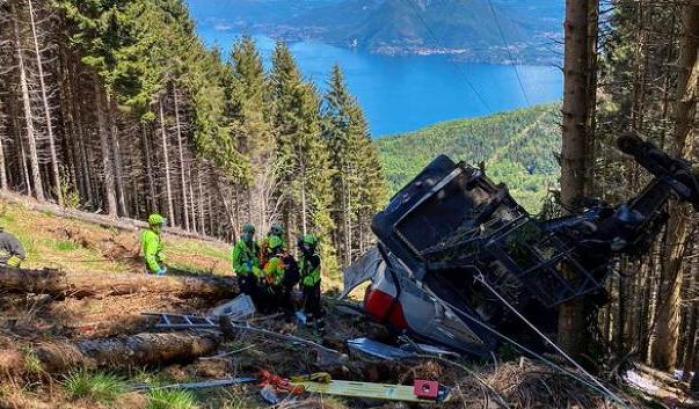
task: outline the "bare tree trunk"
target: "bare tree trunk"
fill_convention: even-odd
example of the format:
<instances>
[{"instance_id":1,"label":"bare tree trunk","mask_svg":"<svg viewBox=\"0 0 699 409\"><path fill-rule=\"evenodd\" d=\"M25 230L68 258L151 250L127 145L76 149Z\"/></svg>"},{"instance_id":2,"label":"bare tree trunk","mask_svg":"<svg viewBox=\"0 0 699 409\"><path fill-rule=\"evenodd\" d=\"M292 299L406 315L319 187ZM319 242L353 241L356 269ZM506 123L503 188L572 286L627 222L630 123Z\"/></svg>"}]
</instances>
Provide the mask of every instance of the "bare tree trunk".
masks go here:
<instances>
[{"instance_id":1,"label":"bare tree trunk","mask_svg":"<svg viewBox=\"0 0 699 409\"><path fill-rule=\"evenodd\" d=\"M204 193L202 179L202 175L203 167L199 162L199 166L197 168L197 180L198 188L199 204L198 202L199 210L199 225L201 230L201 234L205 235L206 233L205 219L204 204Z\"/></svg>"},{"instance_id":2,"label":"bare tree trunk","mask_svg":"<svg viewBox=\"0 0 699 409\"><path fill-rule=\"evenodd\" d=\"M32 189L29 170L29 167L27 163L26 154L24 146L24 142L23 142L20 134L20 139L17 141L19 146L20 153L22 166L22 171L25 183L27 187L27 195L32 197Z\"/></svg>"},{"instance_id":3,"label":"bare tree trunk","mask_svg":"<svg viewBox=\"0 0 699 409\"><path fill-rule=\"evenodd\" d=\"M159 108L161 131L163 150L163 155L165 172L166 182L166 194L167 212L170 223L174 224L174 216L173 201L171 187L169 156L167 138L165 127L165 119L162 102L161 100L159 103Z\"/></svg>"},{"instance_id":4,"label":"bare tree trunk","mask_svg":"<svg viewBox=\"0 0 699 409\"><path fill-rule=\"evenodd\" d=\"M107 113L110 126L111 144L111 149L114 159L113 163L118 207L122 217L123 216L128 217L128 213L126 207L124 181L122 170L123 169L122 162L117 119L115 114L116 108L111 96L107 93Z\"/></svg>"},{"instance_id":5,"label":"bare tree trunk","mask_svg":"<svg viewBox=\"0 0 699 409\"><path fill-rule=\"evenodd\" d=\"M616 352L618 356L623 356L624 354L625 327L626 315L626 279L621 275L619 275L618 282L618 315L616 325Z\"/></svg>"},{"instance_id":6,"label":"bare tree trunk","mask_svg":"<svg viewBox=\"0 0 699 409\"><path fill-rule=\"evenodd\" d=\"M182 203L184 215L183 217L185 230L190 231L190 226L188 204L186 179L185 174L185 168L181 126L179 110L179 100L177 90L177 88L173 86L174 109L175 113L177 138L178 144L181 184Z\"/></svg>"},{"instance_id":7,"label":"bare tree trunk","mask_svg":"<svg viewBox=\"0 0 699 409\"><path fill-rule=\"evenodd\" d=\"M6 164L4 148L4 140L0 135L0 189L4 190L8 189L8 182L6 168Z\"/></svg>"},{"instance_id":8,"label":"bare tree trunk","mask_svg":"<svg viewBox=\"0 0 699 409\"><path fill-rule=\"evenodd\" d=\"M35 196L39 200L45 200L42 180L39 165L36 141L36 131L34 127L28 81L22 50L22 46L19 26L16 19L13 19L13 23L16 46L18 67L20 75L20 84L22 95L24 113L30 164ZM10 2L11 14L17 16L14 5Z\"/></svg>"},{"instance_id":9,"label":"bare tree trunk","mask_svg":"<svg viewBox=\"0 0 699 409\"><path fill-rule=\"evenodd\" d=\"M59 205L63 207L63 200L57 154L56 150L52 116L44 77L43 62L37 33L32 0L27 0L28 4L31 27L32 34L37 63L38 74L47 129L51 161L51 167L55 192Z\"/></svg>"},{"instance_id":10,"label":"bare tree trunk","mask_svg":"<svg viewBox=\"0 0 699 409\"><path fill-rule=\"evenodd\" d=\"M304 236L308 234L307 217L307 213L308 209L307 209L306 186L306 181L305 168L302 172L301 200L301 212L302 228L302 232Z\"/></svg>"},{"instance_id":11,"label":"bare tree trunk","mask_svg":"<svg viewBox=\"0 0 699 409\"><path fill-rule=\"evenodd\" d=\"M688 223L685 206L671 206L667 230L666 250L661 273L662 280L660 297L661 303L657 311L655 333L651 357L652 364L660 369L667 370L677 364L677 351L680 328L680 312L683 258L688 240ZM671 151L674 156L684 155L688 150L687 144L692 142L688 138L696 104L693 89L697 84L690 84L690 78L693 67L697 64L697 48L699 44L699 5L686 5L683 14L683 35L680 46L680 54L678 64L678 81L675 96L675 109L674 116L676 126ZM685 96L692 93L690 99Z\"/></svg>"},{"instance_id":12,"label":"bare tree trunk","mask_svg":"<svg viewBox=\"0 0 699 409\"><path fill-rule=\"evenodd\" d=\"M109 133L104 112L104 106L105 100L102 94L98 78L94 82L95 97L96 103L95 109L97 114L102 156L102 163L104 182L104 188L107 205L107 211L110 216L115 217L117 216L116 188L113 171L114 169L110 151Z\"/></svg>"},{"instance_id":13,"label":"bare tree trunk","mask_svg":"<svg viewBox=\"0 0 699 409\"><path fill-rule=\"evenodd\" d=\"M68 95L71 96L72 108L74 112L76 127L76 135L78 144L77 148L80 159L79 168L80 166L85 190L87 194L88 202L94 204L95 200L91 175L95 172L90 172L89 161L84 134L84 129L82 123L82 111L79 94L73 92L73 86L69 85L68 90ZM71 77L68 84L72 84L73 78Z\"/></svg>"},{"instance_id":14,"label":"bare tree trunk","mask_svg":"<svg viewBox=\"0 0 699 409\"><path fill-rule=\"evenodd\" d=\"M563 110L563 139L561 157L561 201L564 208L573 209L581 198L585 197L588 178L589 151L591 144L591 112L595 101L591 101L593 80L595 67L591 67L594 53L590 45L597 42L591 41L591 37L596 35L596 30L592 30L591 20L595 20L597 5L596 1L566 0L565 42L565 59L564 64L565 84ZM561 305L559 314L558 339L560 346L574 356L582 352L585 342L589 335L586 324L586 310L584 301L577 300Z\"/></svg>"},{"instance_id":15,"label":"bare tree trunk","mask_svg":"<svg viewBox=\"0 0 699 409\"><path fill-rule=\"evenodd\" d=\"M188 182L187 182L189 189L189 194L191 206L191 224L193 232L197 232L197 220L196 209L194 203L195 199L194 194L194 190L192 180L192 174L191 165L188 165Z\"/></svg>"},{"instance_id":16,"label":"bare tree trunk","mask_svg":"<svg viewBox=\"0 0 699 409\"><path fill-rule=\"evenodd\" d=\"M148 186L149 196L148 200L150 209L151 212L155 212L156 206L156 201L155 186L153 178L153 170L151 154L147 133L147 129L145 124L143 124L141 133L142 137L143 153L145 165L146 177Z\"/></svg>"},{"instance_id":17,"label":"bare tree trunk","mask_svg":"<svg viewBox=\"0 0 699 409\"><path fill-rule=\"evenodd\" d=\"M220 197L230 224L231 226L231 233L234 239L240 237L239 233L237 230L235 223L233 212L230 205L229 201L221 187L218 179L214 175L214 181L216 189L218 192Z\"/></svg>"}]
</instances>

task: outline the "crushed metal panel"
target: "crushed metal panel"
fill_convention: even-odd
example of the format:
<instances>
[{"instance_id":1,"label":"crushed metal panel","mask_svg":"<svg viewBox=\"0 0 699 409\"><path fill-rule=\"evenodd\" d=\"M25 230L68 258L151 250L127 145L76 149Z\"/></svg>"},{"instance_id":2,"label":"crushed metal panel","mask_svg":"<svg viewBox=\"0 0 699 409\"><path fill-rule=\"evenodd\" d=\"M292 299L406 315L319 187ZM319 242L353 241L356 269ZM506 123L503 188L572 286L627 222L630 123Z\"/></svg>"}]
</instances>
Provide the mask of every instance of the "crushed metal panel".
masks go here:
<instances>
[{"instance_id":1,"label":"crushed metal panel","mask_svg":"<svg viewBox=\"0 0 699 409\"><path fill-rule=\"evenodd\" d=\"M388 360L397 360L406 359L416 355L412 352L405 351L401 349L387 345L377 341L362 337L362 338L353 339L347 341L347 345L350 350L357 351L378 358Z\"/></svg>"},{"instance_id":2,"label":"crushed metal panel","mask_svg":"<svg viewBox=\"0 0 699 409\"><path fill-rule=\"evenodd\" d=\"M356 288L364 282L371 280L387 267L377 247L373 247L368 251L359 259L350 265L343 273L343 281L344 287L343 292L339 295L338 299L344 299Z\"/></svg>"},{"instance_id":3,"label":"crushed metal panel","mask_svg":"<svg viewBox=\"0 0 699 409\"><path fill-rule=\"evenodd\" d=\"M228 316L233 320L243 320L255 314L256 310L255 306L251 297L246 294L242 294L234 299L211 310L210 315L212 317Z\"/></svg>"},{"instance_id":4,"label":"crushed metal panel","mask_svg":"<svg viewBox=\"0 0 699 409\"><path fill-rule=\"evenodd\" d=\"M420 343L409 342L400 346L400 349L409 352L420 354L433 355L439 357L447 357L458 358L461 356L456 352L433 345L428 344Z\"/></svg>"}]
</instances>

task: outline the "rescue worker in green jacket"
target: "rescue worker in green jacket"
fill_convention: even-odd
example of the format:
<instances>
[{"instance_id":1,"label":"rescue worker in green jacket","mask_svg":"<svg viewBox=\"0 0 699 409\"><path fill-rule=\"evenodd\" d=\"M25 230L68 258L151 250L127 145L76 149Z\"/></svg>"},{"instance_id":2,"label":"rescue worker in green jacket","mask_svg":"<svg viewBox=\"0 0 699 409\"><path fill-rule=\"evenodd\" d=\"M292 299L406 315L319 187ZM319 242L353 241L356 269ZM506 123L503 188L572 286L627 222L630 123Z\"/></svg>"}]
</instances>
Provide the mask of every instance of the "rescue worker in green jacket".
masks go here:
<instances>
[{"instance_id":1,"label":"rescue worker in green jacket","mask_svg":"<svg viewBox=\"0 0 699 409\"><path fill-rule=\"evenodd\" d=\"M321 261L318 252L319 239L314 235L307 235L298 240L298 247L301 254L299 262L300 276L300 282L303 293L303 309L307 316L309 321L322 316L321 300Z\"/></svg>"},{"instance_id":2,"label":"rescue worker in green jacket","mask_svg":"<svg viewBox=\"0 0 699 409\"><path fill-rule=\"evenodd\" d=\"M264 279L268 296L268 307L273 308L281 308L287 318L291 318L294 312L294 308L291 298L292 289L299 280L299 272L297 263L291 255L285 251L283 239L276 235L269 236L269 250L270 258L264 267Z\"/></svg>"},{"instance_id":3,"label":"rescue worker in green jacket","mask_svg":"<svg viewBox=\"0 0 699 409\"><path fill-rule=\"evenodd\" d=\"M148 219L149 228L142 233L142 249L144 256L147 273L163 276L167 273L167 268L164 264L163 247L161 236L162 230L166 223L166 219L162 216L158 214L151 214Z\"/></svg>"},{"instance_id":4,"label":"rescue worker in green jacket","mask_svg":"<svg viewBox=\"0 0 699 409\"><path fill-rule=\"evenodd\" d=\"M13 235L4 231L4 228L0 227L0 267L8 267L19 268L22 261L26 260L26 252L20 241Z\"/></svg>"},{"instance_id":5,"label":"rescue worker in green jacket","mask_svg":"<svg viewBox=\"0 0 699 409\"><path fill-rule=\"evenodd\" d=\"M239 286L241 292L250 296L257 303L259 303L258 278L262 276L262 272L259 259L260 253L260 248L254 239L255 231L255 227L249 224L243 227L243 235L233 248L232 255L232 259L233 269L237 277Z\"/></svg>"},{"instance_id":6,"label":"rescue worker in green jacket","mask_svg":"<svg viewBox=\"0 0 699 409\"><path fill-rule=\"evenodd\" d=\"M261 251L260 256L261 265L265 266L271 257L270 250L270 244L269 242L272 237L278 237L281 241L283 249L286 249L286 244L284 239L285 233L284 227L280 224L274 224L271 228L267 236L260 243L260 247Z\"/></svg>"}]
</instances>

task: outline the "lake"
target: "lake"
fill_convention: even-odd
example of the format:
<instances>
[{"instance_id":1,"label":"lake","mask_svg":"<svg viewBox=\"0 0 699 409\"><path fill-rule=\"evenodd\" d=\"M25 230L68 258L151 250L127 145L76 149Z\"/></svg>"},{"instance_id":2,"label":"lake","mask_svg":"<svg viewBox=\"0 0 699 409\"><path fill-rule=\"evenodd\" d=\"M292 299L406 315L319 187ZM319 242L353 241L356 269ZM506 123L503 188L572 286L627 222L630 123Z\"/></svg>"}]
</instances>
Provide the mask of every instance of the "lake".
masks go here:
<instances>
[{"instance_id":1,"label":"lake","mask_svg":"<svg viewBox=\"0 0 699 409\"><path fill-rule=\"evenodd\" d=\"M512 66L453 62L450 56L414 56L390 57L337 47L319 42L305 41L289 45L306 78L316 83L320 89L325 89L333 65L338 63L344 70L349 87L364 109L374 136L379 137L416 130L435 123L456 119L484 116L534 105L558 101L562 98L563 76L559 68L539 66ZM218 29L210 25L198 28L200 35L209 46L218 45L228 56L232 45L239 36L236 32ZM267 36L254 36L268 68L275 42ZM517 77L518 72L522 86Z\"/></svg>"}]
</instances>

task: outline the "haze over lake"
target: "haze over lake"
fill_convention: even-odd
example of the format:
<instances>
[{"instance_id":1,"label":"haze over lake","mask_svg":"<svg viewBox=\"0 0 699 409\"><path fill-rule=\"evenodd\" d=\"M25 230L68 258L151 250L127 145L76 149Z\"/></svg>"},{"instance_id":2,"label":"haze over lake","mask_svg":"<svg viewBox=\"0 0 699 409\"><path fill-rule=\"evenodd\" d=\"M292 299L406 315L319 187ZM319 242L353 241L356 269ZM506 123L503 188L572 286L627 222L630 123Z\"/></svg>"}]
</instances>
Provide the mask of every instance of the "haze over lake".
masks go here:
<instances>
[{"instance_id":1,"label":"haze over lake","mask_svg":"<svg viewBox=\"0 0 699 409\"><path fill-rule=\"evenodd\" d=\"M415 56L393 57L372 54L367 52L341 48L318 42L306 41L288 44L305 76L316 83L320 89L325 89L333 65L337 63L343 68L351 91L359 100L365 111L373 132L376 137L411 131L436 123L455 119L479 117L534 105L558 101L562 98L563 76L559 68L542 66L517 66L524 89L523 93L513 66L453 62L451 56ZM208 45L220 47L228 58L232 45L241 34L210 23L198 21L200 35ZM253 35L268 68L275 41L265 35Z\"/></svg>"}]
</instances>

